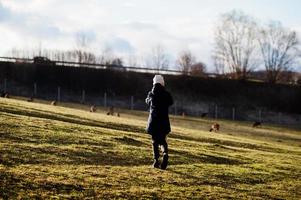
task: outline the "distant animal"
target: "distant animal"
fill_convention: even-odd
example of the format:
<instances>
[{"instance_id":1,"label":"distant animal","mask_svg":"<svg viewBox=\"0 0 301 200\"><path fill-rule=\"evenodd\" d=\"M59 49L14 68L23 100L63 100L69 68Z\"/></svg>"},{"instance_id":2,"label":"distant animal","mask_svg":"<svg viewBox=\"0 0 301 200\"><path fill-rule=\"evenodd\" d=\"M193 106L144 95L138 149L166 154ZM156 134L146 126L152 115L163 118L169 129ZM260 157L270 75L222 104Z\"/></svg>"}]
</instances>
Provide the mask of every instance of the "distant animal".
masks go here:
<instances>
[{"instance_id":1,"label":"distant animal","mask_svg":"<svg viewBox=\"0 0 301 200\"><path fill-rule=\"evenodd\" d=\"M107 115L112 115L113 117L114 113L114 107L112 106L109 108L109 112L108 110Z\"/></svg>"},{"instance_id":2,"label":"distant animal","mask_svg":"<svg viewBox=\"0 0 301 200\"><path fill-rule=\"evenodd\" d=\"M90 108L90 112L96 112L96 106L94 105L93 104Z\"/></svg>"},{"instance_id":3,"label":"distant animal","mask_svg":"<svg viewBox=\"0 0 301 200\"><path fill-rule=\"evenodd\" d=\"M118 111L117 116L118 117L120 117L120 113Z\"/></svg>"},{"instance_id":4,"label":"distant animal","mask_svg":"<svg viewBox=\"0 0 301 200\"><path fill-rule=\"evenodd\" d=\"M51 105L56 106L57 104L57 102L56 101L52 101L51 104Z\"/></svg>"},{"instance_id":5,"label":"distant animal","mask_svg":"<svg viewBox=\"0 0 301 200\"><path fill-rule=\"evenodd\" d=\"M262 123L258 121L255 121L252 126L255 128L256 127L258 127L262 125Z\"/></svg>"},{"instance_id":6,"label":"distant animal","mask_svg":"<svg viewBox=\"0 0 301 200\"><path fill-rule=\"evenodd\" d=\"M202 113L201 115L201 119L202 118L206 117L208 113Z\"/></svg>"},{"instance_id":7,"label":"distant animal","mask_svg":"<svg viewBox=\"0 0 301 200\"><path fill-rule=\"evenodd\" d=\"M209 129L210 132L214 131L215 132L219 131L220 127L221 126L217 123L213 123L215 124L212 124L210 130Z\"/></svg>"},{"instance_id":8,"label":"distant animal","mask_svg":"<svg viewBox=\"0 0 301 200\"><path fill-rule=\"evenodd\" d=\"M33 96L32 98L31 96L28 100L27 98L27 102L33 102L34 100Z\"/></svg>"}]
</instances>

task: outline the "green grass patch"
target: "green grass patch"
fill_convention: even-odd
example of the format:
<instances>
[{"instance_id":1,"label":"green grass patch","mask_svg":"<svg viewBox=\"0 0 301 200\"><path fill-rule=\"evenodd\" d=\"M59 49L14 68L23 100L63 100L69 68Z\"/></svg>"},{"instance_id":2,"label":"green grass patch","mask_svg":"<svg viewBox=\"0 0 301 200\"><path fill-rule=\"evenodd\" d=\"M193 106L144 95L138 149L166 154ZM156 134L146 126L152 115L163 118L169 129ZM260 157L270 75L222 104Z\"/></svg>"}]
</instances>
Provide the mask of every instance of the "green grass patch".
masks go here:
<instances>
[{"instance_id":1,"label":"green grass patch","mask_svg":"<svg viewBox=\"0 0 301 200\"><path fill-rule=\"evenodd\" d=\"M88 112L89 108L82 105L68 104L53 106L46 104L47 102L32 103L18 100L0 98L0 198L5 199L301 199L301 130L285 127L277 127L265 124L260 128L252 128L250 124L245 122L219 121L221 128L220 132L214 133L207 131L214 120L187 117L171 116L172 130L168 138L170 161L167 170L152 169L152 153L150 136L145 133L145 128L147 120L147 112L121 110L121 117L111 116L106 116L106 109L101 108L95 113Z\"/></svg>"}]
</instances>

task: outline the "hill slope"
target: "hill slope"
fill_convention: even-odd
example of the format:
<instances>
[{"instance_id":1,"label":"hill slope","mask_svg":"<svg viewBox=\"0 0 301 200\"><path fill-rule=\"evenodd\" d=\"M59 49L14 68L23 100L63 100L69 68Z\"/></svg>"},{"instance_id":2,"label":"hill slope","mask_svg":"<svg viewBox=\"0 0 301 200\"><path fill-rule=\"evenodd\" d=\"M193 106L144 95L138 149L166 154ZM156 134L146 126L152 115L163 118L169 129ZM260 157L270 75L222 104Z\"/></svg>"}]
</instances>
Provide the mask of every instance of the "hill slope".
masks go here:
<instances>
[{"instance_id":1,"label":"hill slope","mask_svg":"<svg viewBox=\"0 0 301 200\"><path fill-rule=\"evenodd\" d=\"M165 198L176 198L181 199L201 198L214 199L218 198L255 199L301 199L301 131L279 127L265 126L256 129L250 128L250 124L221 121L221 131L217 133L209 133L208 128L213 121L194 118L171 117L172 128L173 132L169 136L168 140L170 151L170 164L166 171L151 168L152 156L150 137L144 131L147 117L147 113L122 111L121 117L107 116L104 110L100 110L96 113L88 113L84 107L69 108L0 98L0 198L73 198L77 199L88 198L108 199L117 198L125 198L129 199L142 198L158 199Z\"/></svg>"}]
</instances>

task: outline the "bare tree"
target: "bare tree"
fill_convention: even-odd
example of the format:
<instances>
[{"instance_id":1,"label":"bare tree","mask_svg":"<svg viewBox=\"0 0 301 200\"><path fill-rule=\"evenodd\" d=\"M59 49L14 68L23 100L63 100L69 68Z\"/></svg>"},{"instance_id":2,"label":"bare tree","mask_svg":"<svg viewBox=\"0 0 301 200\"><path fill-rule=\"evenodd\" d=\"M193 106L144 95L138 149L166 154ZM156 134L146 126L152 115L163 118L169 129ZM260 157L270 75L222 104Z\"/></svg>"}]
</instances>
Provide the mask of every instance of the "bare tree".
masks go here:
<instances>
[{"instance_id":1,"label":"bare tree","mask_svg":"<svg viewBox=\"0 0 301 200\"><path fill-rule=\"evenodd\" d=\"M21 57L20 50L15 47L13 48L12 48L9 54L9 56L19 58Z\"/></svg>"},{"instance_id":2,"label":"bare tree","mask_svg":"<svg viewBox=\"0 0 301 200\"><path fill-rule=\"evenodd\" d=\"M152 53L150 59L150 65L159 70L163 69L167 69L169 64L169 59L168 61L167 55L163 46L159 44L152 49Z\"/></svg>"},{"instance_id":3,"label":"bare tree","mask_svg":"<svg viewBox=\"0 0 301 200\"><path fill-rule=\"evenodd\" d=\"M299 54L298 45L299 43L296 32L285 29L279 22L271 22L268 26L261 28L259 35L258 40L260 46L262 57L266 71L267 81L272 83L276 83L279 80L281 73L289 70L290 66L292 66L297 59Z\"/></svg>"},{"instance_id":4,"label":"bare tree","mask_svg":"<svg viewBox=\"0 0 301 200\"><path fill-rule=\"evenodd\" d=\"M194 63L195 65L195 58L192 54L191 51L187 50L184 51L180 53L178 58L176 62L178 67L182 71L184 75L188 75L191 71L191 67Z\"/></svg>"},{"instance_id":5,"label":"bare tree","mask_svg":"<svg viewBox=\"0 0 301 200\"><path fill-rule=\"evenodd\" d=\"M77 62L78 61L76 51L68 51L64 52L65 56L64 55L65 59L64 61Z\"/></svg>"},{"instance_id":6,"label":"bare tree","mask_svg":"<svg viewBox=\"0 0 301 200\"><path fill-rule=\"evenodd\" d=\"M215 71L216 73L224 76L225 74L225 66L226 64L223 58L218 56L219 55L214 55L213 58L214 65L215 67Z\"/></svg>"},{"instance_id":7,"label":"bare tree","mask_svg":"<svg viewBox=\"0 0 301 200\"><path fill-rule=\"evenodd\" d=\"M84 62L84 57L83 59L84 55L83 56L84 52L88 46L88 42L89 43L87 36L86 38L86 35L81 33L82 34L77 34L76 37L76 45L75 54L76 54L78 58L78 62L80 63Z\"/></svg>"},{"instance_id":8,"label":"bare tree","mask_svg":"<svg viewBox=\"0 0 301 200\"><path fill-rule=\"evenodd\" d=\"M255 21L249 16L241 12L237 11L232 11L221 16L220 22L215 31L215 44L213 56L218 69L222 69L231 73L235 75L235 78L240 79L246 79L249 72L255 69L258 63L256 51L257 44L256 39L257 25Z\"/></svg>"},{"instance_id":9,"label":"bare tree","mask_svg":"<svg viewBox=\"0 0 301 200\"><path fill-rule=\"evenodd\" d=\"M123 66L123 62L122 58L118 57L117 57L113 59L111 65L113 66L122 67Z\"/></svg>"},{"instance_id":10,"label":"bare tree","mask_svg":"<svg viewBox=\"0 0 301 200\"><path fill-rule=\"evenodd\" d=\"M105 47L102 51L101 55L99 56L98 61L101 64L108 65L112 64L112 62L114 59L114 53L112 49L113 48L107 47Z\"/></svg>"},{"instance_id":11,"label":"bare tree","mask_svg":"<svg viewBox=\"0 0 301 200\"><path fill-rule=\"evenodd\" d=\"M77 61L80 63L94 63L96 62L96 58L94 54L90 52L89 51L89 47L91 42L90 40L85 34L81 33L76 35L76 46L75 53L78 59Z\"/></svg>"},{"instance_id":12,"label":"bare tree","mask_svg":"<svg viewBox=\"0 0 301 200\"><path fill-rule=\"evenodd\" d=\"M295 82L296 78L296 73L292 71L288 70L290 71L283 71L280 73L278 78L277 81L281 83L285 83L294 84L296 81Z\"/></svg>"},{"instance_id":13,"label":"bare tree","mask_svg":"<svg viewBox=\"0 0 301 200\"><path fill-rule=\"evenodd\" d=\"M196 63L192 65L191 64L190 70L191 68L190 75L192 76L196 76L205 77L206 75L206 68L207 68L205 64L202 62L198 62Z\"/></svg>"},{"instance_id":14,"label":"bare tree","mask_svg":"<svg viewBox=\"0 0 301 200\"><path fill-rule=\"evenodd\" d=\"M128 54L127 61L127 65L131 67L137 67L138 65L137 57L134 55L130 54L129 56Z\"/></svg>"}]
</instances>

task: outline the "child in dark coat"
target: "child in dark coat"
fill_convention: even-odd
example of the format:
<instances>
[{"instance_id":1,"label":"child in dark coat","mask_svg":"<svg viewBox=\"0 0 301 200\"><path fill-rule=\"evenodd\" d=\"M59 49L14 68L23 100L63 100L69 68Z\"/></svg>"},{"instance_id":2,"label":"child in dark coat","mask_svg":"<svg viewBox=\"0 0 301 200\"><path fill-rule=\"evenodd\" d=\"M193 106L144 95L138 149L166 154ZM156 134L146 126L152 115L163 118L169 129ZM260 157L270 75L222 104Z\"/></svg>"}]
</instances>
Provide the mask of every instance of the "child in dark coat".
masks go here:
<instances>
[{"instance_id":1,"label":"child in dark coat","mask_svg":"<svg viewBox=\"0 0 301 200\"><path fill-rule=\"evenodd\" d=\"M168 109L173 103L172 97L169 92L166 91L164 85L165 87L163 76L159 75L155 75L153 79L153 89L149 92L147 97L145 101L149 105L150 110L147 128L147 133L152 136L153 152L154 160L153 167L157 168L166 169L168 162L168 145L166 139L167 134L171 131L169 119L168 114ZM160 166L159 158L160 154L159 153L159 147L160 145L163 155L163 160Z\"/></svg>"}]
</instances>

